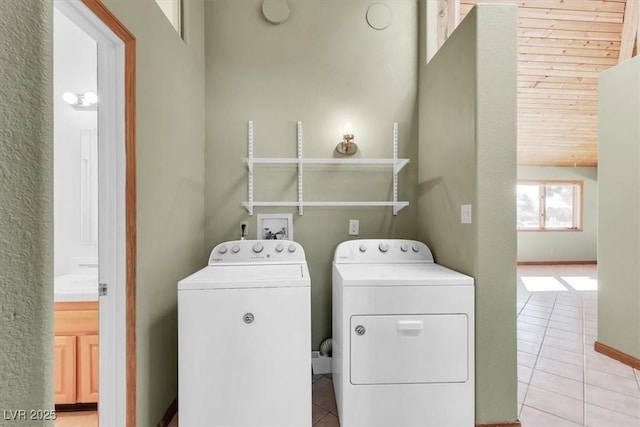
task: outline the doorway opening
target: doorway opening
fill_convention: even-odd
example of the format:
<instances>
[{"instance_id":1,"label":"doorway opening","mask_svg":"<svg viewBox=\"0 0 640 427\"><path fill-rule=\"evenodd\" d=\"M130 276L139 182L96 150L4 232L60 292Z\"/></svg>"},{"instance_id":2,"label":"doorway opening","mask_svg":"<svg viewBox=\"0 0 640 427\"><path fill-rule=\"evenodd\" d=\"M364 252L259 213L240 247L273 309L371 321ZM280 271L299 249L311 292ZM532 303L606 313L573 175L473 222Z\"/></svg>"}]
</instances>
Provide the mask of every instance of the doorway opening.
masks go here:
<instances>
[{"instance_id":1,"label":"doorway opening","mask_svg":"<svg viewBox=\"0 0 640 427\"><path fill-rule=\"evenodd\" d=\"M54 382L57 389L65 385L74 389L65 398L74 398L66 404L98 405L95 424L135 426L135 139L135 39L99 0L66 1L54 0L54 39L65 38L59 34L68 33L64 46L54 45L54 151L55 245L56 275L75 274L86 276L91 289L86 291L80 284L74 284L75 295L64 295L64 287L56 289L56 296L67 300L55 302L66 304L65 310L56 311L54 325L57 335L68 337L58 340L70 343L65 355L61 349L54 356L75 359L75 372L71 372L71 363L65 364L56 359L57 378ZM81 301L69 301L79 297L78 292L85 298ZM66 66L59 58L59 54L66 58ZM62 23L67 24L67 30L61 29ZM69 34L74 34L74 41L68 39ZM77 318L78 313L84 316L82 321ZM64 329L65 321L72 329ZM95 425L90 421L81 425Z\"/></svg>"},{"instance_id":2,"label":"doorway opening","mask_svg":"<svg viewBox=\"0 0 640 427\"><path fill-rule=\"evenodd\" d=\"M54 191L54 388L54 400L61 419L73 418L87 426L98 426L97 408L99 392L99 319L98 286L99 282L98 223L98 149L97 42L58 10L54 9ZM83 410L73 414L65 410Z\"/></svg>"}]
</instances>

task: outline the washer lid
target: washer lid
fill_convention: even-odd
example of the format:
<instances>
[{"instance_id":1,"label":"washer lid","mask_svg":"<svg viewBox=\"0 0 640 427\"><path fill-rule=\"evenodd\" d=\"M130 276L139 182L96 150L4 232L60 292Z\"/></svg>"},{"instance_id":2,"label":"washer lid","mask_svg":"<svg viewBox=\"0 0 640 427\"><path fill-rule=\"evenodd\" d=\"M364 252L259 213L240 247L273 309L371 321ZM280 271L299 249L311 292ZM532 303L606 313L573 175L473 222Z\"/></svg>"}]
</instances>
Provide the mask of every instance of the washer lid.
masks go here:
<instances>
[{"instance_id":1,"label":"washer lid","mask_svg":"<svg viewBox=\"0 0 640 427\"><path fill-rule=\"evenodd\" d=\"M254 264L252 265L222 265L208 266L178 282L178 290L217 289L252 288L269 288L280 287L309 286L309 274L307 266L303 264Z\"/></svg>"},{"instance_id":2,"label":"washer lid","mask_svg":"<svg viewBox=\"0 0 640 427\"><path fill-rule=\"evenodd\" d=\"M342 264L334 263L334 270L342 279L342 286L426 286L449 285L473 285L475 280L471 277L447 268L437 264Z\"/></svg>"}]
</instances>

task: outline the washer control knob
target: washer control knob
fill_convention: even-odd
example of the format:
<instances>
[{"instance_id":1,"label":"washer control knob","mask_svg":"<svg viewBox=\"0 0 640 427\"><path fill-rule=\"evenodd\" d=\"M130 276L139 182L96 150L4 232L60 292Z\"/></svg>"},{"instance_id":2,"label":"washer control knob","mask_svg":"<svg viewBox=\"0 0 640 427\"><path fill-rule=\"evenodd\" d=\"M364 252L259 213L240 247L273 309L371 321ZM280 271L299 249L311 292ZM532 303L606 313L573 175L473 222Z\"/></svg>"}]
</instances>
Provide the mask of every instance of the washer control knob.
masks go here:
<instances>
[{"instance_id":1,"label":"washer control knob","mask_svg":"<svg viewBox=\"0 0 640 427\"><path fill-rule=\"evenodd\" d=\"M297 248L296 247L294 244L292 244L288 246L288 251L291 253L295 252Z\"/></svg>"},{"instance_id":2,"label":"washer control knob","mask_svg":"<svg viewBox=\"0 0 640 427\"><path fill-rule=\"evenodd\" d=\"M402 243L400 246L401 251L403 252L407 252L408 248L408 245L406 243Z\"/></svg>"},{"instance_id":3,"label":"washer control knob","mask_svg":"<svg viewBox=\"0 0 640 427\"><path fill-rule=\"evenodd\" d=\"M238 253L240 250L240 246L238 245L233 245L231 250L232 250L233 253Z\"/></svg>"},{"instance_id":4,"label":"washer control knob","mask_svg":"<svg viewBox=\"0 0 640 427\"><path fill-rule=\"evenodd\" d=\"M379 244L379 250L384 253L388 251L389 247L387 243L383 242Z\"/></svg>"},{"instance_id":5,"label":"washer control knob","mask_svg":"<svg viewBox=\"0 0 640 427\"><path fill-rule=\"evenodd\" d=\"M260 243L255 243L252 248L253 252L257 253L261 253L263 250L263 245Z\"/></svg>"},{"instance_id":6,"label":"washer control knob","mask_svg":"<svg viewBox=\"0 0 640 427\"><path fill-rule=\"evenodd\" d=\"M276 252L282 252L284 248L282 244L277 244L275 248Z\"/></svg>"},{"instance_id":7,"label":"washer control knob","mask_svg":"<svg viewBox=\"0 0 640 427\"><path fill-rule=\"evenodd\" d=\"M225 254L227 251L228 250L226 246L225 245L218 247L218 252L222 254Z\"/></svg>"},{"instance_id":8,"label":"washer control knob","mask_svg":"<svg viewBox=\"0 0 640 427\"><path fill-rule=\"evenodd\" d=\"M412 247L413 252L419 252L420 249L418 245L417 244L413 244Z\"/></svg>"},{"instance_id":9,"label":"washer control knob","mask_svg":"<svg viewBox=\"0 0 640 427\"><path fill-rule=\"evenodd\" d=\"M365 244L361 244L359 247L360 252L366 252L367 248Z\"/></svg>"}]
</instances>

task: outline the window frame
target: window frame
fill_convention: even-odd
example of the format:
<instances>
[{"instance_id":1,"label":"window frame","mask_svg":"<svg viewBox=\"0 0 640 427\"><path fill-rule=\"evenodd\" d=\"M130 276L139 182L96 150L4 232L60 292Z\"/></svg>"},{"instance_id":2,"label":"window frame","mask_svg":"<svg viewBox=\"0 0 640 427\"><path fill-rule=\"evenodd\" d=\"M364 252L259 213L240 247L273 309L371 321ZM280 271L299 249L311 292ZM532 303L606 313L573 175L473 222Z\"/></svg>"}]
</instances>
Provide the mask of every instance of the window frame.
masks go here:
<instances>
[{"instance_id":1,"label":"window frame","mask_svg":"<svg viewBox=\"0 0 640 427\"><path fill-rule=\"evenodd\" d=\"M521 227L516 225L517 231L530 232L583 232L584 192L584 181L576 180L528 180L517 180L517 186L524 185L535 185L539 186L539 192L540 196L539 205L539 216L538 214L539 223L538 227ZM566 228L548 228L546 225L546 190L547 186L564 186L575 186L577 191L574 191L573 204L573 221L574 227Z\"/></svg>"},{"instance_id":2,"label":"window frame","mask_svg":"<svg viewBox=\"0 0 640 427\"><path fill-rule=\"evenodd\" d=\"M178 34L180 38L184 40L184 0L155 0L156 5L159 7L167 19ZM169 5L173 13L167 11L166 9ZM170 17L169 13L172 15Z\"/></svg>"}]
</instances>

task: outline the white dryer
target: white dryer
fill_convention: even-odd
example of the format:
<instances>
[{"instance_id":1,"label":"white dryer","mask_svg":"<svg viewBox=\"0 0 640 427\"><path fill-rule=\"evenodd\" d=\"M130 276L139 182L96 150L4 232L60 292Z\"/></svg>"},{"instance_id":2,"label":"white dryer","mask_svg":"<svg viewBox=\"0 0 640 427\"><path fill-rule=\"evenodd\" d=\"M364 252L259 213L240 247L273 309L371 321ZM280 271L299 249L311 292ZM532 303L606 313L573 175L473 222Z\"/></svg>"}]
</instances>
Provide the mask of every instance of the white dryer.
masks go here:
<instances>
[{"instance_id":1,"label":"white dryer","mask_svg":"<svg viewBox=\"0 0 640 427\"><path fill-rule=\"evenodd\" d=\"M472 278L434 263L430 250L424 243L410 240L354 240L341 243L336 249L333 266L333 381L341 427L405 426L470 427L474 425L474 282Z\"/></svg>"},{"instance_id":2,"label":"white dryer","mask_svg":"<svg viewBox=\"0 0 640 427\"><path fill-rule=\"evenodd\" d=\"M275 240L255 241L244 240L227 242L216 246L211 253L208 266L178 282L178 381L179 419L181 427L223 426L311 426L311 348L310 315L310 279L303 248L296 242Z\"/></svg>"}]
</instances>

